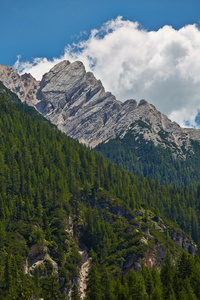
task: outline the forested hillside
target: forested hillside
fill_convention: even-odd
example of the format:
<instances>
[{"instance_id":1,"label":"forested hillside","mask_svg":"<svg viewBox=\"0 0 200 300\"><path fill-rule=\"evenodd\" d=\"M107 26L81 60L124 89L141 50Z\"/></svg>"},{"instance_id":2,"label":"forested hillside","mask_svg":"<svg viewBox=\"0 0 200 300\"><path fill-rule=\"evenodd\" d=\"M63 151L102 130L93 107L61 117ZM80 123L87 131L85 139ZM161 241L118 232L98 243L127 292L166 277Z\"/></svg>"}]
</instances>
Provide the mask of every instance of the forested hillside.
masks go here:
<instances>
[{"instance_id":1,"label":"forested hillside","mask_svg":"<svg viewBox=\"0 0 200 300\"><path fill-rule=\"evenodd\" d=\"M108 160L116 163L121 167L126 169L137 175L149 176L163 184L171 184L182 188L191 184L198 184L200 177L200 142L191 140L191 144L192 150L188 151L183 147L182 148L184 155L180 154L180 149L177 148L175 144L171 145L168 141L168 146L164 147L160 145L155 146L153 142L145 140L143 136L139 134L136 134L130 129L127 134L122 138L118 137L107 142L99 144L96 148L96 150L101 152ZM167 133L163 129L160 133L162 139L167 143ZM143 121L137 123L142 125Z\"/></svg>"},{"instance_id":2,"label":"forested hillside","mask_svg":"<svg viewBox=\"0 0 200 300\"><path fill-rule=\"evenodd\" d=\"M0 100L0 264L0 299L30 299L41 297L45 299L67 299L70 292L72 299L79 299L78 278L81 265L80 248L87 249L93 263L89 273L86 299L198 299L200 295L200 257L189 255L184 248L192 254L196 254L196 248L190 237L199 242L199 210L200 188L193 185L182 190L168 185L164 186L150 178L139 177L121 169L116 164L110 163L99 153L94 152L63 134L38 115L33 109L21 104L1 85ZM161 272L157 271L166 259ZM172 266L171 258L178 263Z\"/></svg>"}]
</instances>

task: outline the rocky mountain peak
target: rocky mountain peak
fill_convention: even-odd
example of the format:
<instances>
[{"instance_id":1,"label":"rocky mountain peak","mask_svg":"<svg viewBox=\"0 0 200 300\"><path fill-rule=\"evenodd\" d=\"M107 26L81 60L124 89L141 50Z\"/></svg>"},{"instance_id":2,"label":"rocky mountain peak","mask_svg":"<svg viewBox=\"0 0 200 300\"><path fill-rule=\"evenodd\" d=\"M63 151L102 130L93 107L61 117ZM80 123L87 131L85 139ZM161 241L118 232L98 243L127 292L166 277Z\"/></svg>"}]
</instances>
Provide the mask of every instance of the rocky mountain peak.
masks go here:
<instances>
[{"instance_id":1,"label":"rocky mountain peak","mask_svg":"<svg viewBox=\"0 0 200 300\"><path fill-rule=\"evenodd\" d=\"M148 105L148 102L146 100L142 99L142 101L141 99L138 105L140 106L144 105Z\"/></svg>"},{"instance_id":2,"label":"rocky mountain peak","mask_svg":"<svg viewBox=\"0 0 200 300\"><path fill-rule=\"evenodd\" d=\"M50 71L43 76L40 86L41 100L51 101L50 102L57 107L64 107L65 103L76 102L83 92L84 90L87 94L92 92L92 90L105 92L103 87L100 81L97 81L93 74L90 72L86 72L85 68L82 62L76 61L78 62L71 63L68 61L64 61L53 67ZM59 93L59 97L55 97L55 93Z\"/></svg>"},{"instance_id":3,"label":"rocky mountain peak","mask_svg":"<svg viewBox=\"0 0 200 300\"><path fill-rule=\"evenodd\" d=\"M45 74L40 82L36 81L30 74L19 75L15 69L0 65L0 79L4 84L8 88L17 94L21 101L36 107L37 110L58 127L61 131L87 145L94 147L101 142L106 141L117 136L123 137L130 130L137 135L142 135L145 140L149 141L153 141L155 145L159 144L166 148L170 143L172 148L177 148L181 152L184 146L187 150L191 149L190 139L200 140L200 130L185 129L181 128L177 123L171 121L164 115L159 112L154 106L143 99L139 103L135 100L131 99L123 103L116 100L115 96L105 90L100 80L97 80L92 72L86 72L85 68L82 62L78 61L71 63L66 60L54 66L49 72Z\"/></svg>"}]
</instances>

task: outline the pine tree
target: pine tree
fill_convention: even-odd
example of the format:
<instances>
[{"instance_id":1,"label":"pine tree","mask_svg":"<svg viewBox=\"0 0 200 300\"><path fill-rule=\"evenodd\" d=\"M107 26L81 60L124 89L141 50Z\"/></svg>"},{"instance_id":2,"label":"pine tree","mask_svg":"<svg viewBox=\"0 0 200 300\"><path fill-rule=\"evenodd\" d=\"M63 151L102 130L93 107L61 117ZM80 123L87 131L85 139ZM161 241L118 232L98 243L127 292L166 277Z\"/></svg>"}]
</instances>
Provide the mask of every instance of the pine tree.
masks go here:
<instances>
[{"instance_id":1,"label":"pine tree","mask_svg":"<svg viewBox=\"0 0 200 300\"><path fill-rule=\"evenodd\" d=\"M76 284L74 284L72 288L72 292L71 297L72 300L80 300L81 299L80 294L80 293Z\"/></svg>"},{"instance_id":2,"label":"pine tree","mask_svg":"<svg viewBox=\"0 0 200 300\"><path fill-rule=\"evenodd\" d=\"M143 278L142 274L140 274L137 276L137 280L133 290L133 299L136 300L146 300L148 299L148 295L146 291L144 278Z\"/></svg>"},{"instance_id":3,"label":"pine tree","mask_svg":"<svg viewBox=\"0 0 200 300\"><path fill-rule=\"evenodd\" d=\"M175 295L173 287L173 267L171 258L171 254L168 252L167 258L165 263L162 267L161 274L161 279L163 286L163 295L164 299L171 300L175 300Z\"/></svg>"},{"instance_id":4,"label":"pine tree","mask_svg":"<svg viewBox=\"0 0 200 300\"><path fill-rule=\"evenodd\" d=\"M100 275L97 268L97 264L94 260L93 262L88 276L87 293L86 300L102 300L101 293Z\"/></svg>"}]
</instances>

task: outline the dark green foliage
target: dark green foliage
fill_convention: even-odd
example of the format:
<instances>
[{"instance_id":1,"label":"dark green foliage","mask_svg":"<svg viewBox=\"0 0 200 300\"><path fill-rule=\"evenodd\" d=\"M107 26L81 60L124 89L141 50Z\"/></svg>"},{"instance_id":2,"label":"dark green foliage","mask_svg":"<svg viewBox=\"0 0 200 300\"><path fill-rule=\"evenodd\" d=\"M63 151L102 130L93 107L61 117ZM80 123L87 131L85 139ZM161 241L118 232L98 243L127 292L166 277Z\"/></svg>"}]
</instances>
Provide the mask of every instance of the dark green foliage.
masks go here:
<instances>
[{"instance_id":1,"label":"dark green foliage","mask_svg":"<svg viewBox=\"0 0 200 300\"><path fill-rule=\"evenodd\" d=\"M168 133L163 130L160 130L159 134L162 140L169 146L165 148L161 146L155 146L152 141L147 141L140 135L136 134L135 135L131 129L121 140L119 137L112 139L105 143L99 144L96 148L96 150L101 152L108 160L116 163L121 167L126 169L137 175L149 176L163 184L173 184L179 187L183 187L191 184L197 184L200 178L200 144L196 141L190 141L194 151L187 151L187 159L180 156L180 152L178 148L168 142L167 139ZM146 127L150 130L150 125L141 121L136 122L141 128ZM183 146L184 155L186 152L185 148ZM174 154L178 158L174 159Z\"/></svg>"},{"instance_id":2,"label":"dark green foliage","mask_svg":"<svg viewBox=\"0 0 200 300\"><path fill-rule=\"evenodd\" d=\"M79 291L77 286L74 284L72 290L71 299L74 300L80 300L81 299Z\"/></svg>"},{"instance_id":3,"label":"dark green foliage","mask_svg":"<svg viewBox=\"0 0 200 300\"><path fill-rule=\"evenodd\" d=\"M173 159L170 148L164 149L160 147L155 147L152 142L147 143L141 138L136 141L131 131L122 139L118 138L111 140L107 143L97 146L96 150L100 151L110 160L114 161L120 166L129 170L136 174L142 174L147 178L146 182L143 178L142 185L140 181L139 196L145 206L154 210L158 215L162 214L173 221L178 223L181 228L190 235L197 243L200 237L199 228L200 223L199 214L200 203L199 190L195 186L191 184L187 186L190 182L198 182L200 175L199 161L200 155L200 148L198 143L193 141L192 144L195 150L196 155L192 154L188 154L187 160ZM139 197L135 195L138 188L138 184L130 198L129 203L130 208L135 208L135 201ZM177 186L185 186L184 190L175 187ZM166 184L165 187L158 182L162 182ZM150 178L157 178L156 182ZM169 183L174 183L172 188Z\"/></svg>"},{"instance_id":4,"label":"dark green foliage","mask_svg":"<svg viewBox=\"0 0 200 300\"><path fill-rule=\"evenodd\" d=\"M167 259L160 273L156 267L149 269L144 265L138 274L131 270L126 278L123 274L119 274L114 278L111 272L108 279L106 275L109 270L104 270L99 266L97 272L96 263L92 267L89 274L88 291L86 299L90 300L97 299L120 299L124 300L135 299L142 300L146 299L155 300L173 299L174 300L191 299L195 300L199 299L199 288L196 283L200 277L199 262L197 257L195 258L184 253L175 266L172 264L170 255L169 253ZM192 261L194 266L191 272L186 277L181 279L179 266L182 265L182 267L187 268L188 261L187 263L183 257L186 257ZM101 288L99 288L99 282L101 282ZM96 282L96 278L98 278L98 282Z\"/></svg>"},{"instance_id":5,"label":"dark green foliage","mask_svg":"<svg viewBox=\"0 0 200 300\"><path fill-rule=\"evenodd\" d=\"M93 262L88 278L88 288L87 299L149 299L161 299L170 293L162 288L163 274L161 278L155 269L147 270L143 267L138 276L133 272L126 278L124 274L129 274L125 264L134 258L133 266L145 257L146 252L149 247L153 248L154 243L160 243L165 249L166 243L175 258L179 252L178 247L169 237L173 230L179 230L173 223L168 221L167 225L169 233L161 234L152 226L161 222L159 218L164 216L171 220L176 222L197 241L199 240L199 187L191 186L183 190L170 186L164 186L150 178L138 177L107 161L100 153L95 153L60 132L43 119L39 121L38 113L30 113L29 109L7 94L7 89L0 93L0 257L0 299L30 299L31 297L49 299L67 299L67 293L77 279L81 262L77 243L85 245L93 258ZM199 282L199 256L195 262L188 257L183 256L173 274L171 294L180 298L183 294L200 297ZM48 253L43 261L32 270L30 275L24 272L25 264L32 265L35 258L31 251L34 247L43 256ZM148 244L141 243L144 233L148 228L152 234ZM67 231L69 216L74 221L73 236ZM175 289L174 284L175 280L186 283L180 289ZM80 298L75 284L71 295L75 299ZM189 277L184 276L189 269Z\"/></svg>"},{"instance_id":6,"label":"dark green foliage","mask_svg":"<svg viewBox=\"0 0 200 300\"><path fill-rule=\"evenodd\" d=\"M104 223L104 216L99 216L98 210L94 211L95 215L90 217L91 211L81 201L82 196L92 198L93 204L97 201L107 202L109 207L111 197L115 198L111 206L115 213L124 202L116 199L121 198L128 204L130 200L130 195L136 193L136 183L138 179L113 165L107 163L103 156L94 153L88 149L62 134L46 122L38 122L37 114L31 117L26 113L27 107L14 100L12 105L7 101L5 91L0 98L0 215L0 234L2 295L9 293L14 296L21 292L18 284L24 275L24 265L32 245L39 245L40 248L47 247L51 257L58 266L60 285L55 277L51 263L47 260L35 270L34 276L25 285L27 292L23 290L24 295L28 294L30 290L38 297L50 297L49 290L55 291L59 289L59 293L64 293L70 287L70 279L78 276L78 267L81 263L77 245L66 230L69 215L73 215L75 224L74 229L75 236L80 233L89 248L93 246L99 257L107 258L107 253L111 254L116 252L112 243L116 239L116 245L120 245L120 233L113 233L113 226ZM140 200L139 195L134 201L136 207L140 207ZM94 216L99 221L93 225ZM128 255L124 253L119 255L119 258ZM84 222L89 230L85 231ZM86 220L80 224L80 220ZM36 289L31 286L36 285Z\"/></svg>"}]
</instances>

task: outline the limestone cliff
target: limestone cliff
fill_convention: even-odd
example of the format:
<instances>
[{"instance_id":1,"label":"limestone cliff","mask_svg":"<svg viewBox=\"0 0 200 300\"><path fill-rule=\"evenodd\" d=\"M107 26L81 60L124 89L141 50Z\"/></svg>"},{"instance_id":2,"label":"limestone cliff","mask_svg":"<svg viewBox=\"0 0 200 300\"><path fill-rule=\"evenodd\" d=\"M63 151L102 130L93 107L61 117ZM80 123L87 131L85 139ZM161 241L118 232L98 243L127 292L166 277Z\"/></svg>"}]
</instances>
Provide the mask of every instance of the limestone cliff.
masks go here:
<instances>
[{"instance_id":1,"label":"limestone cliff","mask_svg":"<svg viewBox=\"0 0 200 300\"><path fill-rule=\"evenodd\" d=\"M84 65L79 61L72 63L68 61L63 61L53 67L49 72L45 74L40 82L36 81L30 74L19 75L15 69L0 65L0 79L4 84L7 87L17 94L21 101L33 106L44 116L57 126L61 131L87 145L94 147L101 142L106 141L117 136L123 137L130 129L136 133L142 134L145 140L151 140L156 145L161 144L164 148L169 145L173 148L178 148L181 153L183 147L187 150L192 149L190 145L190 139L200 140L200 130L192 129L183 129L176 123L171 121L164 115L157 111L155 107L142 99L139 103L134 100L128 100L123 103L116 100L115 96L110 93L105 91L101 81L97 80L91 72L86 72Z\"/></svg>"}]
</instances>

